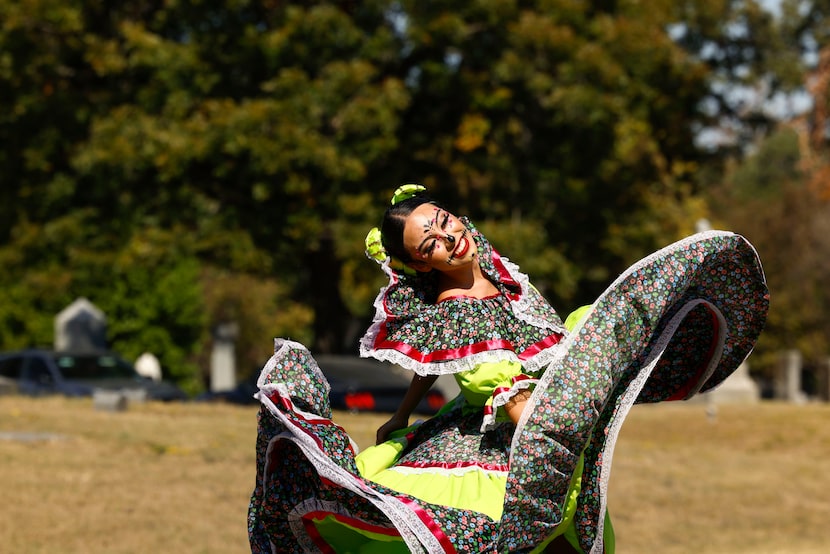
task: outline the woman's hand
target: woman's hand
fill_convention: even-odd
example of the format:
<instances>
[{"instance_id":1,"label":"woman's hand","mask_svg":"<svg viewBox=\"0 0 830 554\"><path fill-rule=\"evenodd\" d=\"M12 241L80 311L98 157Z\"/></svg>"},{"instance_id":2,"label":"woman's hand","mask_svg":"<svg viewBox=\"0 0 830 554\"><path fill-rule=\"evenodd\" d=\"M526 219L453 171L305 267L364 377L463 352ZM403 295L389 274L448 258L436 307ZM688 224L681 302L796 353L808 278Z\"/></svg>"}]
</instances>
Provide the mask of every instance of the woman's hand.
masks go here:
<instances>
[{"instance_id":1,"label":"woman's hand","mask_svg":"<svg viewBox=\"0 0 830 554\"><path fill-rule=\"evenodd\" d=\"M383 425L378 429L376 437L376 445L386 441L390 433L408 426L409 417L429 389L437 378L437 375L420 376L416 374L413 377L409 387L398 409L392 417Z\"/></svg>"},{"instance_id":2,"label":"woman's hand","mask_svg":"<svg viewBox=\"0 0 830 554\"><path fill-rule=\"evenodd\" d=\"M517 425L520 418L528 400L531 395L531 391L527 389L523 389L516 394L503 406L510 420Z\"/></svg>"},{"instance_id":3,"label":"woman's hand","mask_svg":"<svg viewBox=\"0 0 830 554\"><path fill-rule=\"evenodd\" d=\"M403 418L396 414L379 428L376 435L376 444L380 444L386 441L390 433L407 427L408 423L408 418Z\"/></svg>"}]
</instances>

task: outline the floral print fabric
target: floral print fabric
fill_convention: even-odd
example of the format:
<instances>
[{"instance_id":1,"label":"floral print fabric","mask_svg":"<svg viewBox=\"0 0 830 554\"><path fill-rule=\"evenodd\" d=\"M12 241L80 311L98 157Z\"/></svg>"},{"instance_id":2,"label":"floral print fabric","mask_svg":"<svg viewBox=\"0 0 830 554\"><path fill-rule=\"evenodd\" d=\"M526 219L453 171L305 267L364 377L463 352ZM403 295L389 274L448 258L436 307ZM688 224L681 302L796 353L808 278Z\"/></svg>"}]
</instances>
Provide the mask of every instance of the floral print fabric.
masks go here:
<instances>
[{"instance_id":1,"label":"floral print fabric","mask_svg":"<svg viewBox=\"0 0 830 554\"><path fill-rule=\"evenodd\" d=\"M584 468L574 523L581 548L587 552L601 552L608 482L614 445L624 418L634 403L679 400L713 388L727 378L749 354L764 325L769 299L761 266L753 247L737 234L713 231L682 240L633 265L604 292L571 334L564 338L543 371L517 428L501 427L507 450L496 446L488 451L491 461L508 457L509 470L502 518L496 522L480 513L426 503L413 496L399 494L361 479L354 466L354 451L345 432L322 414L328 407L312 367L306 386L294 389L292 393L318 395L311 399L292 396L277 368L286 366L274 362L258 394L263 403L257 437L257 481L249 511L249 534L252 552L288 552L320 550L306 514L326 512L348 516L350 522L363 522L367 528L395 530L411 552L517 552L534 550L559 530L570 482L582 455ZM459 409L447 411L419 427L408 459L439 457L454 445L453 457L476 457L474 433L460 433L453 420L469 425L463 418L472 416ZM302 405L321 412L304 411ZM479 433L479 442L489 435Z\"/></svg>"},{"instance_id":2,"label":"floral print fabric","mask_svg":"<svg viewBox=\"0 0 830 554\"><path fill-rule=\"evenodd\" d=\"M602 552L601 540L612 451L625 415L634 403L685 399L699 391L711 390L727 378L750 353L765 323L769 299L761 265L752 246L738 235L714 231L689 237L646 258L628 270L600 297L583 321L562 344L561 356L546 369L531 400L533 408L514 436L504 513L500 526L499 550L511 551L532 546L549 534L561 518L561 500L580 453L584 454L585 465L575 521L581 545L586 552Z\"/></svg>"},{"instance_id":3,"label":"floral print fabric","mask_svg":"<svg viewBox=\"0 0 830 554\"><path fill-rule=\"evenodd\" d=\"M437 296L433 274L406 275L395 272L386 265L384 269L390 277L390 284L382 289L375 302L376 313L374 322L361 341L360 355L394 363L422 375L449 374L472 369L484 361L519 361L528 373L537 371L547 364L565 331L558 314L530 284L528 279L511 261L501 257L466 218L462 218L477 246L481 268L499 290L499 294L485 299L458 296L435 303Z\"/></svg>"}]
</instances>

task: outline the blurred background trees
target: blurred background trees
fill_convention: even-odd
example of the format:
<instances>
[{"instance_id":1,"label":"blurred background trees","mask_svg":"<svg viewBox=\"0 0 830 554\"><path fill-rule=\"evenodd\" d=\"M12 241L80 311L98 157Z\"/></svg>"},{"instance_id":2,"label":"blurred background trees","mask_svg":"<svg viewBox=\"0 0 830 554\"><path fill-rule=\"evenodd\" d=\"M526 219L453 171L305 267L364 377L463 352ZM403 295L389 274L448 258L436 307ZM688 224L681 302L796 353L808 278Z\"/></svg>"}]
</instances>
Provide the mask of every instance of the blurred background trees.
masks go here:
<instances>
[{"instance_id":1,"label":"blurred background trees","mask_svg":"<svg viewBox=\"0 0 830 554\"><path fill-rule=\"evenodd\" d=\"M310 344L318 352L352 352L372 313L372 302L383 276L363 254L363 237L378 221L395 186L420 181L450 209L471 216L503 254L518 262L563 314L594 299L626 266L655 249L693 232L699 218L746 235L758 247L772 290L771 321L756 353L760 372L782 348L798 348L814 359L828 354L828 307L823 285L828 268L828 79L828 1L599 1L539 0L295 2L241 0L86 2L67 0L0 0L0 314L0 349L52 344L53 316L78 296L86 296L108 314L111 347L132 359L147 349L159 356L168 375L195 392L205 385L212 329L231 320L241 328L237 350L241 376L254 371L270 353L272 336L287 336Z\"/></svg>"}]
</instances>

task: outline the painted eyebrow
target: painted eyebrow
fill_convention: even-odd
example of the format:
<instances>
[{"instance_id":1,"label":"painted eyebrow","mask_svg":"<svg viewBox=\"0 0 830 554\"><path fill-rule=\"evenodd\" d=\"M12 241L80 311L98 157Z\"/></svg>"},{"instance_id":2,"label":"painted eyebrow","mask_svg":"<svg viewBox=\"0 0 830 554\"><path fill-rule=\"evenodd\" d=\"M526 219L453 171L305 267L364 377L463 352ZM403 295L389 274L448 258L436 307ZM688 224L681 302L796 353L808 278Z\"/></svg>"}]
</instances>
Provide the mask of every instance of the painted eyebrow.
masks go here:
<instances>
[{"instance_id":1,"label":"painted eyebrow","mask_svg":"<svg viewBox=\"0 0 830 554\"><path fill-rule=\"evenodd\" d=\"M439 219L439 217L443 211L444 210L438 209L436 209L436 215L434 219L430 221L430 229ZM425 243L429 240L433 239L435 237L430 237L428 236L419 244L418 249L419 252L422 252L422 248Z\"/></svg>"}]
</instances>

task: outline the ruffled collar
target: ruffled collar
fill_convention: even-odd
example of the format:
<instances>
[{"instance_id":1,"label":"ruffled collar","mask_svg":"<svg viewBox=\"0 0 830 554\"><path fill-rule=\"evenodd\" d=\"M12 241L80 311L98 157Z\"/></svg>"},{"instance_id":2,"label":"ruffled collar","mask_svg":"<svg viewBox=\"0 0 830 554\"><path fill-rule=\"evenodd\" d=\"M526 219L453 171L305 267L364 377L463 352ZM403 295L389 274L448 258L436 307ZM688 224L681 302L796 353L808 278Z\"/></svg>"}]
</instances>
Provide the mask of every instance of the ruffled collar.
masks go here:
<instances>
[{"instance_id":1,"label":"ruffled collar","mask_svg":"<svg viewBox=\"0 0 830 554\"><path fill-rule=\"evenodd\" d=\"M521 362L527 372L543 367L553 354L553 348L566 331L557 313L530 284L527 275L520 272L517 266L501 256L467 218L460 218L476 242L481 269L498 289L499 295L483 299L458 296L436 303L437 293L435 273L408 275L396 272L385 262L382 267L391 280L379 293L374 302L375 312L373 323L360 341L360 355L394 363L423 375L454 373L470 369L482 362L508 360Z\"/></svg>"}]
</instances>

